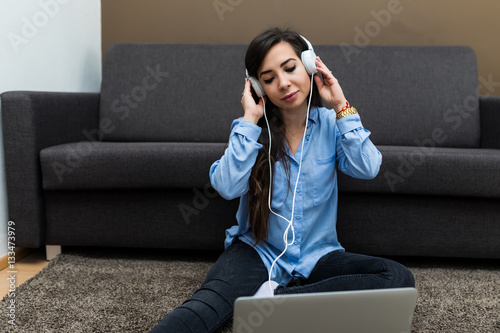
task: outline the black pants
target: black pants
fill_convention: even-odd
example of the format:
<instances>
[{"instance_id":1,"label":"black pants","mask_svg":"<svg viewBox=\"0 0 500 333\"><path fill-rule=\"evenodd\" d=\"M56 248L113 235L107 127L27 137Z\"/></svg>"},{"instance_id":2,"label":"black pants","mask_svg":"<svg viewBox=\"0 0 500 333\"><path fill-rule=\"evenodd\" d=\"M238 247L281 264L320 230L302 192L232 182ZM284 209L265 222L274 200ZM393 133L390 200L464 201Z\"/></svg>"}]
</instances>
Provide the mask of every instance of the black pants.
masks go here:
<instances>
[{"instance_id":1,"label":"black pants","mask_svg":"<svg viewBox=\"0 0 500 333\"><path fill-rule=\"evenodd\" d=\"M234 303L237 297L254 295L260 287L268 278L268 272L258 254L252 247L238 240L225 250L217 260L201 287L193 294L191 298L169 313L151 332L173 332L177 333L188 332L194 333L213 332L225 325L232 317ZM307 279L294 280L287 286L281 286L276 289L275 294L301 293L371 289L414 287L414 279L412 274L406 267L392 260L344 252L331 252L320 259Z\"/></svg>"}]
</instances>

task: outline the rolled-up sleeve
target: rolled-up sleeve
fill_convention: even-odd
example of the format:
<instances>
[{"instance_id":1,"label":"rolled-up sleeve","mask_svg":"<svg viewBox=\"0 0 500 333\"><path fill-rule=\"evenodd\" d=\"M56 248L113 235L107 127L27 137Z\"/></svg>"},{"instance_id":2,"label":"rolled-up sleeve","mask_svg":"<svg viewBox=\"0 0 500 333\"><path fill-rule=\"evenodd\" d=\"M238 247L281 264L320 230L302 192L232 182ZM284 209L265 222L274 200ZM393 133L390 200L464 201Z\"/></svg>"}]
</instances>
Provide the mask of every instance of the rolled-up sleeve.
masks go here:
<instances>
[{"instance_id":1,"label":"rolled-up sleeve","mask_svg":"<svg viewBox=\"0 0 500 333\"><path fill-rule=\"evenodd\" d=\"M233 121L228 145L223 156L217 161L213 163L210 169L210 180L212 185L219 193L224 198L230 200L241 196L248 191L248 182L253 165L254 165L259 151L263 146L257 142L262 130L259 126L240 118Z\"/></svg>"},{"instance_id":2,"label":"rolled-up sleeve","mask_svg":"<svg viewBox=\"0 0 500 333\"><path fill-rule=\"evenodd\" d=\"M382 155L368 137L372 134L366 129L362 125L359 114L354 114L340 119L336 123L338 129L337 140L337 159L338 167L342 172L355 178L364 179L372 179L376 177L379 171L382 160Z\"/></svg>"}]
</instances>

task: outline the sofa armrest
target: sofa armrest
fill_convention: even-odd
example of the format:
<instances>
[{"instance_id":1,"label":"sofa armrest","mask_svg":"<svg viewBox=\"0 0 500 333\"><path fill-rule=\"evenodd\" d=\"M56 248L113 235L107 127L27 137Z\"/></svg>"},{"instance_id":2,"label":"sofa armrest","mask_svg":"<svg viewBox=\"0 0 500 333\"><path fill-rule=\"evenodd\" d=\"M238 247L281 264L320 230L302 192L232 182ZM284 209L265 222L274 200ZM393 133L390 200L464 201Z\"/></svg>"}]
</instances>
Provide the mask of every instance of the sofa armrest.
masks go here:
<instances>
[{"instance_id":1,"label":"sofa armrest","mask_svg":"<svg viewBox=\"0 0 500 333\"><path fill-rule=\"evenodd\" d=\"M500 149L500 137L499 133L500 123L500 96L481 96L479 100L480 102L480 115L481 137L481 148L487 148Z\"/></svg>"},{"instance_id":2,"label":"sofa armrest","mask_svg":"<svg viewBox=\"0 0 500 333\"><path fill-rule=\"evenodd\" d=\"M100 95L96 93L71 93L13 91L0 94L5 160L5 165L9 218L16 223L16 246L36 248L44 245L45 237L44 207L43 202L41 172L39 154L41 149L58 144L88 140L88 133L97 132L99 112L99 101Z\"/></svg>"}]
</instances>

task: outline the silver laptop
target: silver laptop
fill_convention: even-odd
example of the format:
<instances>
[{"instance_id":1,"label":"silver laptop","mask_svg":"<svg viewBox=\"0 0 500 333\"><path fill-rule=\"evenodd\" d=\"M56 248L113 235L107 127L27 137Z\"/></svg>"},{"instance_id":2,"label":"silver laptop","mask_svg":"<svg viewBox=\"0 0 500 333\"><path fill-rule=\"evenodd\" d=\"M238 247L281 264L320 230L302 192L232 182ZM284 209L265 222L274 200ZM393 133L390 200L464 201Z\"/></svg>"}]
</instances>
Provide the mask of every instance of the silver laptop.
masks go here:
<instances>
[{"instance_id":1,"label":"silver laptop","mask_svg":"<svg viewBox=\"0 0 500 333\"><path fill-rule=\"evenodd\" d=\"M333 332L343 333L347 332L358 333L397 333L410 332L418 291L414 288L397 288L357 291L330 292L286 295L270 297L241 297L236 300L234 308L233 327L233 333L277 333L284 332L288 333Z\"/></svg>"}]
</instances>

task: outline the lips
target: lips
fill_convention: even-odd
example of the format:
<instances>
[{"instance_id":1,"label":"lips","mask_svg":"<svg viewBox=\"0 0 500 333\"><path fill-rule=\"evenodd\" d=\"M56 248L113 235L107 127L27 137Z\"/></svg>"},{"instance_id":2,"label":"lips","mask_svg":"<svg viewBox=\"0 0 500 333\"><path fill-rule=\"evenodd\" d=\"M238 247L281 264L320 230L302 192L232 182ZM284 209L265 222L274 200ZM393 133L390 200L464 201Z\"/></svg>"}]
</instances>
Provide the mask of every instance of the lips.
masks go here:
<instances>
[{"instance_id":1,"label":"lips","mask_svg":"<svg viewBox=\"0 0 500 333\"><path fill-rule=\"evenodd\" d=\"M282 99L283 101L290 102L294 100L297 95L298 91L296 91L287 95L283 98Z\"/></svg>"}]
</instances>

